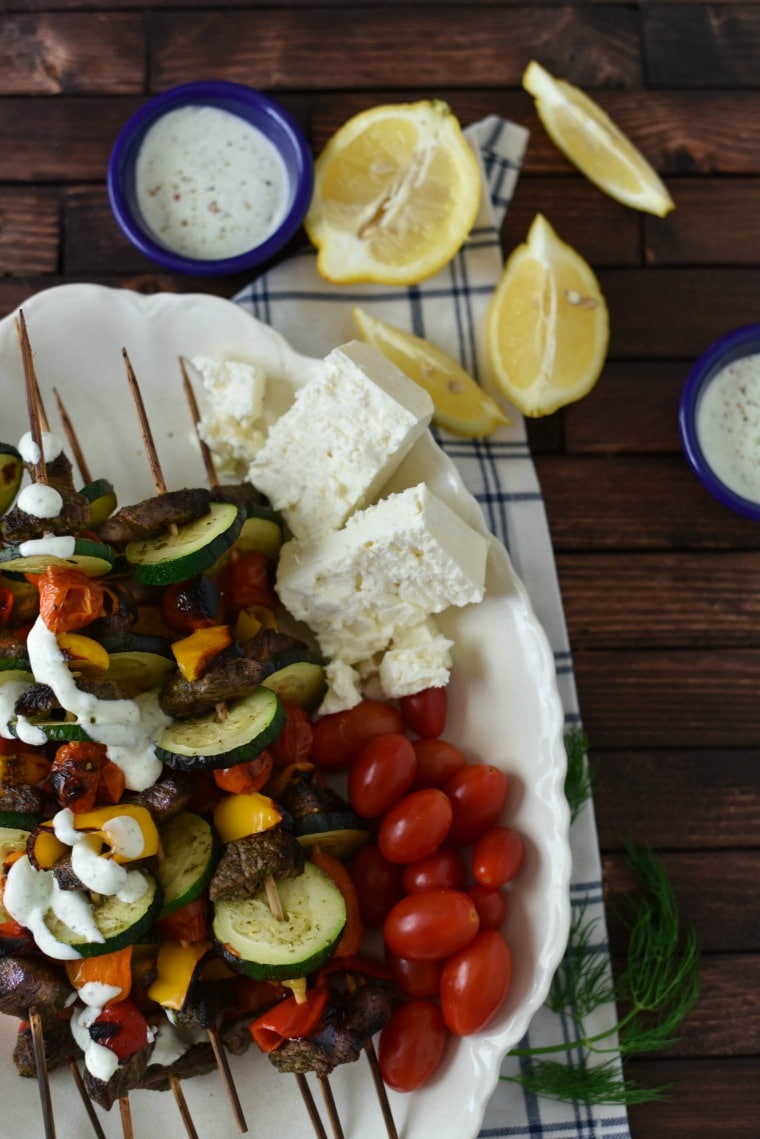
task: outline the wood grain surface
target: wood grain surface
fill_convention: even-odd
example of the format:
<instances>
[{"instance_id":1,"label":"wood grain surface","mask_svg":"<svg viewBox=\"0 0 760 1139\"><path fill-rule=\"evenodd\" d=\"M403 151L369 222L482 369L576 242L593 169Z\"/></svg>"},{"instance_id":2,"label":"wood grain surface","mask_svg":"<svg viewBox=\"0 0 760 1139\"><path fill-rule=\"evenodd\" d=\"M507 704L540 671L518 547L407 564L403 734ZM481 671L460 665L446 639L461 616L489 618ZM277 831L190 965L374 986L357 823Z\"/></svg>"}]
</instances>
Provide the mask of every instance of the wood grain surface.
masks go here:
<instances>
[{"instance_id":1,"label":"wood grain surface","mask_svg":"<svg viewBox=\"0 0 760 1139\"><path fill-rule=\"evenodd\" d=\"M493 112L526 125L531 132L522 175L502 232L505 254L520 242L538 210L594 265L610 307L610 356L595 392L579 403L528 428L545 499L573 651L581 708L594 762L596 810L616 967L625 947L613 910L631 884L623 851L625 839L647 843L664 859L684 915L697 928L702 954L703 994L672 1050L631 1062L631 1075L646 1085L671 1085L664 1101L630 1110L632 1139L755 1139L760 1132L760 527L720 507L693 478L681 450L676 423L680 390L696 355L729 329L760 320L760 3L681 0L554 3L505 0L388 2L204 0L8 0L0 6L0 315L41 289L67 281L93 281L142 290L194 291L198 282L162 272L129 245L110 214L104 179L110 149L122 124L150 95L177 83L213 76L247 83L273 92L305 128L315 153L349 115L380 102L436 97L446 99L464 124ZM667 181L678 208L664 221L624 209L583 179L549 141L519 80L531 57L589 91L638 145ZM204 279L204 289L230 297L243 279Z\"/></svg>"}]
</instances>

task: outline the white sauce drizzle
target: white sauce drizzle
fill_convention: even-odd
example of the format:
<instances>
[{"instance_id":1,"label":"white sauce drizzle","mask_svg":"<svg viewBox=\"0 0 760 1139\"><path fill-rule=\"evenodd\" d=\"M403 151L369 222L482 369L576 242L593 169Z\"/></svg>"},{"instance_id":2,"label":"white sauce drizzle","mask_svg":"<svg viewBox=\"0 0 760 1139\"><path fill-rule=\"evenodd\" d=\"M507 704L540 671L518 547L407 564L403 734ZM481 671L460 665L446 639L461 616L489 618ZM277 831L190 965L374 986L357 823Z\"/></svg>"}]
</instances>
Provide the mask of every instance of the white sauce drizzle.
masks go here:
<instances>
[{"instance_id":1,"label":"white sauce drizzle","mask_svg":"<svg viewBox=\"0 0 760 1139\"><path fill-rule=\"evenodd\" d=\"M18 734L18 723L14 709L16 701L29 686L30 681L14 680L6 680L0 684L0 737L7 739L14 739L14 734L10 729L10 724L15 721L16 727L16 734Z\"/></svg>"},{"instance_id":2,"label":"white sauce drizzle","mask_svg":"<svg viewBox=\"0 0 760 1139\"><path fill-rule=\"evenodd\" d=\"M239 116L212 106L195 106L172 110L152 124L141 146L136 165L136 186L139 211L160 243L186 256L208 260L239 255L261 244L278 226L289 197L287 170L278 151L262 132Z\"/></svg>"},{"instance_id":3,"label":"white sauce drizzle","mask_svg":"<svg viewBox=\"0 0 760 1139\"><path fill-rule=\"evenodd\" d=\"M27 540L19 544L19 550L22 557L39 557L50 556L64 559L71 558L75 551L76 539L72 536L56 536L48 532L40 538Z\"/></svg>"},{"instance_id":4,"label":"white sauce drizzle","mask_svg":"<svg viewBox=\"0 0 760 1139\"><path fill-rule=\"evenodd\" d=\"M41 435L42 451L46 463L51 462L63 452L63 440L55 433L42 431ZM40 461L41 454L40 449L33 439L31 432L26 432L19 441L17 447L23 461L28 464L35 465Z\"/></svg>"},{"instance_id":5,"label":"white sauce drizzle","mask_svg":"<svg viewBox=\"0 0 760 1139\"><path fill-rule=\"evenodd\" d=\"M11 867L6 878L2 904L13 919L30 930L38 947L48 956L57 960L77 960L81 955L77 949L56 939L44 921L49 909L67 926L90 942L102 943L104 939L93 919L92 906L81 892L60 890L52 871L34 870L27 855L23 855Z\"/></svg>"},{"instance_id":6,"label":"white sauce drizzle","mask_svg":"<svg viewBox=\"0 0 760 1139\"><path fill-rule=\"evenodd\" d=\"M167 1020L160 1025L156 1031L154 1047L150 1057L149 1064L157 1064L163 1066L171 1065L195 1044L204 1042L207 1038L206 1033L199 1029L177 1029L172 1023Z\"/></svg>"},{"instance_id":7,"label":"white sauce drizzle","mask_svg":"<svg viewBox=\"0 0 760 1139\"><path fill-rule=\"evenodd\" d=\"M33 483L23 488L17 499L17 507L26 514L45 519L57 517L60 513L63 503L63 499L61 495L55 488L42 483Z\"/></svg>"}]
</instances>

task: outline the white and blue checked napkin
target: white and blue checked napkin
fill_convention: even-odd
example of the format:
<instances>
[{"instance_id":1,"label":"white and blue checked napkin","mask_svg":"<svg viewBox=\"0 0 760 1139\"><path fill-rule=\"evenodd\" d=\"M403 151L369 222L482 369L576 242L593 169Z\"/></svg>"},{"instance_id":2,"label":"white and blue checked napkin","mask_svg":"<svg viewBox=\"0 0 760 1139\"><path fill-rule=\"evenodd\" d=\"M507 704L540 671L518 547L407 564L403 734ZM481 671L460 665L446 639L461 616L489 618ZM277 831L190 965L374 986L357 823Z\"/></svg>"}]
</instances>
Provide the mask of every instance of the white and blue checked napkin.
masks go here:
<instances>
[{"instance_id":1,"label":"white and blue checked napkin","mask_svg":"<svg viewBox=\"0 0 760 1139\"><path fill-rule=\"evenodd\" d=\"M418 286L400 288L378 285L332 286L318 277L314 252L306 249L262 275L234 298L243 308L280 331L299 352L318 357L357 335L350 311L356 303L380 318L432 340L488 386L485 340L486 309L503 264L498 231L514 190L528 137L526 129L491 115L465 131L482 164L485 190L479 214L467 243L448 266ZM436 430L437 441L455 463L467 488L481 505L489 530L505 544L553 648L567 727L580 721L570 650L543 501L521 416L510 408L513 425L500 429L487 440L467 440ZM581 1102L561 1103L525 1093L520 1086L504 1079L499 1084L487 1108L480 1139L630 1139L625 1108L590 1106ZM571 900L574 911L583 906L586 921L595 922L591 948L606 947L600 856L592 804L587 802L571 828L572 871ZM521 1048L561 1044L577 1039L579 1029L571 1008L558 1015L543 1007L534 1018ZM600 1033L615 1025L617 1016L614 1004L607 1004L585 1020L587 1030ZM551 1057L576 1069L587 1063L582 1050L570 1048ZM528 1069L530 1058L506 1057L501 1074L511 1078Z\"/></svg>"}]
</instances>

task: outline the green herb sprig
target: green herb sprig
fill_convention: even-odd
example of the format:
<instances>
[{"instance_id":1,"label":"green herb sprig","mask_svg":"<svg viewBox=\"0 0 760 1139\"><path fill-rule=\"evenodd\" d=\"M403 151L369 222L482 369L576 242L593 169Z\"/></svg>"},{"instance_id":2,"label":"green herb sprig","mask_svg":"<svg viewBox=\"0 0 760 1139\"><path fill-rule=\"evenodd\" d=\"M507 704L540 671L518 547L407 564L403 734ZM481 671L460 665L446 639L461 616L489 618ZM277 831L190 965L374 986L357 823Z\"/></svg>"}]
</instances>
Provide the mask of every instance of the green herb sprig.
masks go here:
<instances>
[{"instance_id":1,"label":"green herb sprig","mask_svg":"<svg viewBox=\"0 0 760 1139\"><path fill-rule=\"evenodd\" d=\"M641 888L629 896L619 916L628 933L627 962L615 981L612 977L605 947L594 940L596 921L588 919L583 907L571 923L567 950L552 983L548 1004L555 1012L570 1011L580 1027L577 1040L556 1045L512 1050L512 1055L536 1057L529 1071L503 1079L518 1083L533 1094L594 1104L610 1103L627 1105L661 1099L668 1089L643 1087L627 1077L619 1059L670 1047L677 1039L679 1027L699 996L699 948L694 928L682 925L672 887L663 865L649 849L627 842L626 855ZM568 775L566 790L571 807L577 813L591 791L585 735L576 729L567 735ZM586 1031L584 1021L595 1009L614 1000L620 1012L618 1022L595 1035ZM602 1062L570 1066L540 1057L582 1048L588 1060L607 1054Z\"/></svg>"}]
</instances>

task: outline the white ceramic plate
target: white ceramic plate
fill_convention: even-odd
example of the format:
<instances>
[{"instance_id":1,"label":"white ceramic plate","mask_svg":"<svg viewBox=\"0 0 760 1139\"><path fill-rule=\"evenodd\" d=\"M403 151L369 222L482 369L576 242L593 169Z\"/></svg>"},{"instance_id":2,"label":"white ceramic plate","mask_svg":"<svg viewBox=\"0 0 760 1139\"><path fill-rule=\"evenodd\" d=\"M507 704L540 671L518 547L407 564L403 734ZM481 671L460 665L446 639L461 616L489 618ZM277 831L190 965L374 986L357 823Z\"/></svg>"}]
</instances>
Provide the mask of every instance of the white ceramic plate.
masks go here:
<instances>
[{"instance_id":1,"label":"white ceramic plate","mask_svg":"<svg viewBox=\"0 0 760 1139\"><path fill-rule=\"evenodd\" d=\"M394 1115L402 1139L471 1139L476 1136L504 1054L518 1043L543 1000L565 946L569 920L569 820L564 794L563 718L550 647L502 546L491 538L485 599L481 604L445 614L438 621L455 643L446 735L476 761L494 762L510 774L511 792L504 819L525 837L527 854L524 870L512 885L505 933L515 958L512 988L502 1011L485 1032L451 1043L441 1071L425 1090L409 1095L389 1094ZM277 411L286 405L296 385L319 371L322 362L297 355L276 332L254 320L235 304L206 295L142 295L87 285L57 287L32 297L24 306L41 392L54 429L57 423L52 388L59 390L78 432L93 477L111 477L122 504L151 495L153 488L126 383L121 348L126 347L139 381L168 487L204 484L204 471L181 388L178 357L200 354L259 362L272 380L270 389ZM314 1134L292 1077L279 1074L252 1049L244 1058L233 1058L233 1070L252 1136L312 1139ZM464 487L455 468L428 434L418 443L393 480L393 490L424 480L471 524L486 533L479 507ZM42 1135L36 1083L18 1078L10 1058L17 1022L0 1015L0 1095L3 1135ZM365 1059L337 1070L330 1079L347 1139L382 1139L386 1134ZM13 316L0 322L0 385L3 440L15 443L27 428L23 379ZM215 1072L182 1085L200 1136L227 1139L238 1134L219 1076ZM172 1095L137 1091L130 1096L137 1139L157 1134L180 1139L185 1133ZM60 1139L78 1139L92 1133L67 1073L57 1071L51 1078L56 1121ZM122 1136L117 1108L101 1116L108 1137Z\"/></svg>"}]
</instances>

